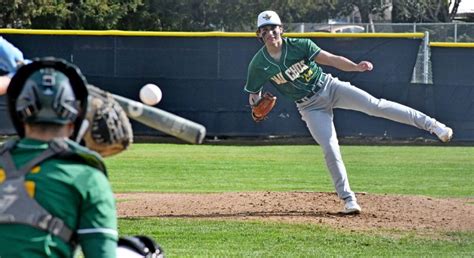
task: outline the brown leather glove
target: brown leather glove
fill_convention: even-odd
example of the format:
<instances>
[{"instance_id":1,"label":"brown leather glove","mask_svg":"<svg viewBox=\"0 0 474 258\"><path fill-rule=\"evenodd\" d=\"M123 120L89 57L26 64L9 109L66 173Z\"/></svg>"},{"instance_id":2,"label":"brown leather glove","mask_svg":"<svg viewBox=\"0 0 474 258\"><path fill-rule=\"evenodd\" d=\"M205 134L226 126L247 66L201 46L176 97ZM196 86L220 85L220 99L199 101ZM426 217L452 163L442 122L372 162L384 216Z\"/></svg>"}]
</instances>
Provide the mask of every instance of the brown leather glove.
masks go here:
<instances>
[{"instance_id":1,"label":"brown leather glove","mask_svg":"<svg viewBox=\"0 0 474 258\"><path fill-rule=\"evenodd\" d=\"M104 91L92 85L88 85L89 97L89 103L88 112L86 118L89 122L89 128L86 132L83 138L85 144L88 148L97 152L105 157L120 153L128 147L133 141L133 133L131 124L125 112L109 92Z\"/></svg>"},{"instance_id":2,"label":"brown leather glove","mask_svg":"<svg viewBox=\"0 0 474 258\"><path fill-rule=\"evenodd\" d=\"M268 115L268 114L273 108L276 102L276 96L274 96L269 92L265 92L260 100L257 101L252 107L252 117L255 122L259 122L266 119Z\"/></svg>"}]
</instances>

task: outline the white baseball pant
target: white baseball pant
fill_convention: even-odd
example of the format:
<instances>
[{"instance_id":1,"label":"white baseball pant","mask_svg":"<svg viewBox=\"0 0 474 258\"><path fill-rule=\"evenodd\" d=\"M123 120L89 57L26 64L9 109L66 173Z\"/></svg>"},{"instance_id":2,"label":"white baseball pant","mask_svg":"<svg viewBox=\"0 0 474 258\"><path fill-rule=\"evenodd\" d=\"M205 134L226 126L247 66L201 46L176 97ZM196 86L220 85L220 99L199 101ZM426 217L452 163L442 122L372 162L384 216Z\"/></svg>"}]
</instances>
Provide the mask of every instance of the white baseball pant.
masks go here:
<instances>
[{"instance_id":1,"label":"white baseball pant","mask_svg":"<svg viewBox=\"0 0 474 258\"><path fill-rule=\"evenodd\" d=\"M379 99L356 87L347 82L344 82L328 74L326 80L321 89L313 97L302 103L296 105L311 134L318 144L322 147L326 164L330 172L335 189L339 197L345 201L356 200L355 193L351 190L345 166L341 154L333 120L333 109L337 108L360 111L369 115L388 119L402 123L414 126L421 129L428 130L435 120L421 112L401 104L383 99Z\"/></svg>"}]
</instances>

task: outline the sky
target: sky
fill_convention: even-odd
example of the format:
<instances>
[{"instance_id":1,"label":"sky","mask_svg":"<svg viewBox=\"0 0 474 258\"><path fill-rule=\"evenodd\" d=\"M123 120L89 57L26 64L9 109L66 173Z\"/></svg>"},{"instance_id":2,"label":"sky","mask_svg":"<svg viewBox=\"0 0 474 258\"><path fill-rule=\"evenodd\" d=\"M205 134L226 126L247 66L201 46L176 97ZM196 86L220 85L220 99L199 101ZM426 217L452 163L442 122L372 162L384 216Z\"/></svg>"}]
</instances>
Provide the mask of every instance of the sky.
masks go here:
<instances>
[{"instance_id":1,"label":"sky","mask_svg":"<svg viewBox=\"0 0 474 258\"><path fill-rule=\"evenodd\" d=\"M460 4L458 9L458 13L473 12L474 12L474 0L462 0Z\"/></svg>"}]
</instances>

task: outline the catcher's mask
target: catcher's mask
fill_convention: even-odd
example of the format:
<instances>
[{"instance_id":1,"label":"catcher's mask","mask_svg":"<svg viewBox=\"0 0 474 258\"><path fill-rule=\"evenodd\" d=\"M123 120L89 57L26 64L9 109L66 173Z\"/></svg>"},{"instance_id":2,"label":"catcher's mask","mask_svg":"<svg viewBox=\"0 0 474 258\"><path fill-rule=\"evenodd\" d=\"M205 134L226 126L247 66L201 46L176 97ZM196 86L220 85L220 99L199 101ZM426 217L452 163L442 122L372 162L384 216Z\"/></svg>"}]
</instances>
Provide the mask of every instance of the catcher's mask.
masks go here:
<instances>
[{"instance_id":1,"label":"catcher's mask","mask_svg":"<svg viewBox=\"0 0 474 258\"><path fill-rule=\"evenodd\" d=\"M7 90L7 103L10 117L17 132L20 137L24 137L24 123L44 123L61 124L74 123L75 127L74 132L71 138L75 139L87 111L87 101L88 93L86 85L86 80L77 67L61 59L46 57L48 58L34 59L32 63L22 66L13 77Z\"/></svg>"}]
</instances>

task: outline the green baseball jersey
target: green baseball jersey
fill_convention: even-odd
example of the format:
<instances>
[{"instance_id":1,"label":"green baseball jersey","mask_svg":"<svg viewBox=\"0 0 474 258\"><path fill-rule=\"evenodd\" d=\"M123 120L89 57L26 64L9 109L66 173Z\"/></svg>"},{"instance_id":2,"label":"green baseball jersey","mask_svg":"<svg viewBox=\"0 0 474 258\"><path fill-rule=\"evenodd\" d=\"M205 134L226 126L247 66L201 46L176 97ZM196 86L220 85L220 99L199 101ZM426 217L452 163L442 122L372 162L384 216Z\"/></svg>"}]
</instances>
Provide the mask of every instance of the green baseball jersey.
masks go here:
<instances>
[{"instance_id":1,"label":"green baseball jersey","mask_svg":"<svg viewBox=\"0 0 474 258\"><path fill-rule=\"evenodd\" d=\"M53 215L62 219L66 225L77 233L78 240L85 257L115 257L118 237L117 230L117 219L115 201L110 184L104 173L90 166L68 159L50 158L35 167L25 176L25 186L28 194ZM0 224L0 257L73 257L74 251L69 244L47 232L28 225L14 224ZM30 139L22 139L11 152L16 168L22 166L48 148L47 142ZM0 184L5 181L5 171L0 168Z\"/></svg>"},{"instance_id":2,"label":"green baseball jersey","mask_svg":"<svg viewBox=\"0 0 474 258\"><path fill-rule=\"evenodd\" d=\"M274 60L267 51L266 47L262 47L255 55L251 61L248 68L247 81L244 90L250 93L259 93L266 82L270 81L280 93L288 97L293 100L298 100L306 96L316 85L322 73L322 69L314 60L315 57L321 50L311 39L288 38L283 38L282 53L279 61Z\"/></svg>"}]
</instances>

